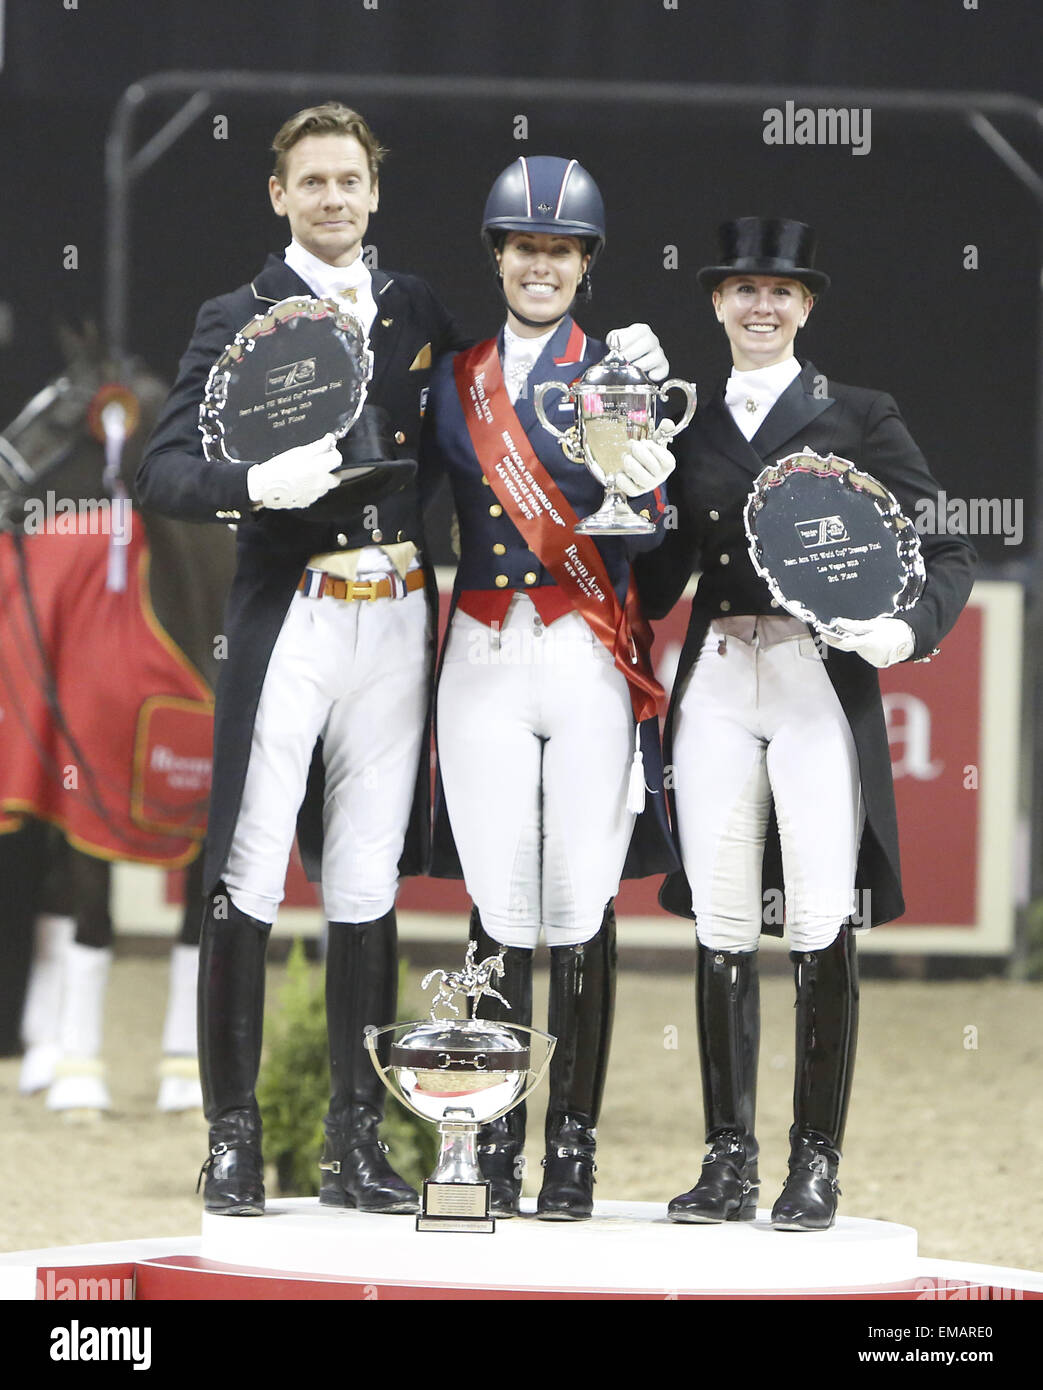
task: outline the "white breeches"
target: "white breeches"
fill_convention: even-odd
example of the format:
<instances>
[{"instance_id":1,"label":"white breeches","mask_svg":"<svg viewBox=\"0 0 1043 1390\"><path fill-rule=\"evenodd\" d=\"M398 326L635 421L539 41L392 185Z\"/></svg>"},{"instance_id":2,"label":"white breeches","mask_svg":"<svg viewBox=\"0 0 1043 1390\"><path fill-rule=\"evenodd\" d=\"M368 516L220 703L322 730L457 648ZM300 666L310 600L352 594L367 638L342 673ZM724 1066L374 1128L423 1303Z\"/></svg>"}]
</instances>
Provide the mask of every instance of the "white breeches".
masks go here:
<instances>
[{"instance_id":1,"label":"white breeches","mask_svg":"<svg viewBox=\"0 0 1043 1390\"><path fill-rule=\"evenodd\" d=\"M843 922L856 913L855 871L864 818L857 757L850 726L826 672L821 654L810 635L765 646L727 636L725 655L719 655L720 634L711 627L677 709L673 746L676 809L683 862L690 885L699 941L706 947L739 952L756 950L763 922L782 924L781 904L762 893L762 861L769 815L774 801L781 842L785 888L785 922L792 951L822 950L834 940Z\"/></svg>"},{"instance_id":2,"label":"white breeches","mask_svg":"<svg viewBox=\"0 0 1043 1390\"><path fill-rule=\"evenodd\" d=\"M545 627L527 596L517 594L498 632L459 611L454 615L438 689L439 764L451 826L468 889L489 935L506 946L535 947L542 927L548 946L576 944L591 939L600 928L606 904L616 894L635 820L625 803L636 730L627 685L608 652L577 613L569 613Z\"/></svg>"},{"instance_id":3,"label":"white breeches","mask_svg":"<svg viewBox=\"0 0 1043 1390\"><path fill-rule=\"evenodd\" d=\"M256 716L246 782L224 878L236 907L261 921L273 923L283 897L286 872L315 743L322 737L325 773L322 897L328 921L361 922L379 919L393 907L398 885L398 867L412 804L427 703L428 677L428 621L423 589L402 598L347 602L329 596L314 600L295 593L271 655Z\"/></svg>"}]
</instances>

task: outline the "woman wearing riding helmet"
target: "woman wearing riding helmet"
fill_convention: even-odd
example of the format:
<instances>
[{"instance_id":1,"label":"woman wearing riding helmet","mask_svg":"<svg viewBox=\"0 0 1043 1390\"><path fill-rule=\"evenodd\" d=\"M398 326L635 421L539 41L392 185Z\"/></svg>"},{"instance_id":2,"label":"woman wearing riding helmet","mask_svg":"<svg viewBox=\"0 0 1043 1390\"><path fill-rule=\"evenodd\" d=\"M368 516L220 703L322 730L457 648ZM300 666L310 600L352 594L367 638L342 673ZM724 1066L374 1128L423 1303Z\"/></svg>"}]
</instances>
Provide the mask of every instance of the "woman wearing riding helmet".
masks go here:
<instances>
[{"instance_id":1,"label":"woman wearing riding helmet","mask_svg":"<svg viewBox=\"0 0 1043 1390\"><path fill-rule=\"evenodd\" d=\"M568 461L555 437L538 423L531 398L536 384L560 381L563 394L550 407L563 428L570 422L567 386L606 354L606 345L588 337L570 315L576 293L589 295L589 272L604 243L604 206L594 179L574 160L533 156L514 161L495 181L486 204L481 233L494 263L508 315L497 336L438 364L432 378L422 443L422 485L429 489L448 473L459 521L461 554L437 691L438 778L433 873L464 878L473 901L471 932L482 956L504 947L505 975L498 985L511 1010L483 1001L482 1014L528 1025L532 1008L532 954L542 930L551 952L549 1030L558 1040L550 1071L544 1174L536 1212L542 1219L577 1220L592 1215L595 1133L607 1064L615 988L615 927L612 904L621 877L658 873L672 858L665 816L656 709L660 693L647 659L647 633L631 586L630 555L660 543L665 500L661 486L674 464L668 448L646 440L630 444L618 482L658 530L637 540L576 535L576 521L598 507L604 489L586 469ZM521 1188L525 1114L523 1105L482 1130L478 1144L495 1214L516 1215ZM665 378L667 366L654 334L640 324L608 336L611 344L656 379Z\"/></svg>"}]
</instances>

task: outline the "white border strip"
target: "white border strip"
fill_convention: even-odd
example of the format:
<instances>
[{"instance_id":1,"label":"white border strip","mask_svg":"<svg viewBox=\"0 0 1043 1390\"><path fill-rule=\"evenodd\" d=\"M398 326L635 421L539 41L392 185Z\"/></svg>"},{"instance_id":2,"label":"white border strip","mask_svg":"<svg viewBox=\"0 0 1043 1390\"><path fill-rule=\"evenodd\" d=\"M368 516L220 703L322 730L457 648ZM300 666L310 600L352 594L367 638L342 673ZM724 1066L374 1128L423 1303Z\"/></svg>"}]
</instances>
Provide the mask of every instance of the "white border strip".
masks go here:
<instances>
[{"instance_id":1,"label":"white border strip","mask_svg":"<svg viewBox=\"0 0 1043 1390\"><path fill-rule=\"evenodd\" d=\"M527 207L526 216L531 218L533 214L532 209L532 198L531 187L527 165L527 158L523 156L518 158L522 168L524 181Z\"/></svg>"},{"instance_id":2,"label":"white border strip","mask_svg":"<svg viewBox=\"0 0 1043 1390\"><path fill-rule=\"evenodd\" d=\"M554 216L559 219L565 195L572 171L576 167L577 161L573 158L569 163L563 176Z\"/></svg>"}]
</instances>

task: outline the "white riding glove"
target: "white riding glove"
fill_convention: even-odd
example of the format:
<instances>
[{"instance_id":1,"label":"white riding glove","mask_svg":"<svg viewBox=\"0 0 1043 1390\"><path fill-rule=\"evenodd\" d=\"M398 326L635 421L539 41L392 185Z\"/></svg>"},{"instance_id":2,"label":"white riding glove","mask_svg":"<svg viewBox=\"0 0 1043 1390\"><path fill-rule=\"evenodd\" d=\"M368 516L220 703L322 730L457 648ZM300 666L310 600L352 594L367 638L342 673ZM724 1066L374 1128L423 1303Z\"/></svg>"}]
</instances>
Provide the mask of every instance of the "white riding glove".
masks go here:
<instances>
[{"instance_id":1,"label":"white riding glove","mask_svg":"<svg viewBox=\"0 0 1043 1390\"><path fill-rule=\"evenodd\" d=\"M675 467L675 461L670 448L663 444L647 440L629 442L623 455L622 465L615 479L618 488L629 497L635 497L651 492L662 484Z\"/></svg>"},{"instance_id":2,"label":"white riding glove","mask_svg":"<svg viewBox=\"0 0 1043 1390\"><path fill-rule=\"evenodd\" d=\"M343 463L334 434L326 434L319 441L287 450L262 463L253 465L247 472L247 489L252 502L269 509L304 509L338 485L340 479L331 472Z\"/></svg>"},{"instance_id":3,"label":"white riding glove","mask_svg":"<svg viewBox=\"0 0 1043 1390\"><path fill-rule=\"evenodd\" d=\"M612 330L607 334L606 341L609 348L619 353L634 365L640 368L654 381L664 381L669 373L669 364L658 338L647 324L633 324L624 329Z\"/></svg>"},{"instance_id":4,"label":"white riding glove","mask_svg":"<svg viewBox=\"0 0 1043 1390\"><path fill-rule=\"evenodd\" d=\"M821 633L822 639L827 645L838 650L856 653L873 666L882 669L910 658L915 650L915 636L909 625L900 619L886 617L869 620L856 620L834 619L830 627L840 630L839 637L824 629Z\"/></svg>"}]
</instances>

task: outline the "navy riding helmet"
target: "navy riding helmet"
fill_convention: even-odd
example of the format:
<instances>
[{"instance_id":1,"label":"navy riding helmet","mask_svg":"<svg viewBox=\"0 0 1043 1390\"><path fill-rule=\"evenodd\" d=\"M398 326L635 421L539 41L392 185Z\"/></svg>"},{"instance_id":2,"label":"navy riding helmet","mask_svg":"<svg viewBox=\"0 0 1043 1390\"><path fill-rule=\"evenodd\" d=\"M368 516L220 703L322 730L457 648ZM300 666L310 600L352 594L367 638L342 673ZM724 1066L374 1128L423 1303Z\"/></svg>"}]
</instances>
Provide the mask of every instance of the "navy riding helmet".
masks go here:
<instances>
[{"instance_id":1,"label":"navy riding helmet","mask_svg":"<svg viewBox=\"0 0 1043 1390\"><path fill-rule=\"evenodd\" d=\"M577 161L551 156L519 157L497 177L488 195L482 219L482 237L496 269L495 250L507 232L514 231L574 236L581 239L591 259L578 292L589 298L590 271L605 242L605 217L603 201L595 181Z\"/></svg>"}]
</instances>

